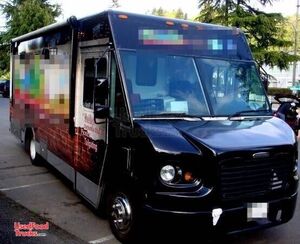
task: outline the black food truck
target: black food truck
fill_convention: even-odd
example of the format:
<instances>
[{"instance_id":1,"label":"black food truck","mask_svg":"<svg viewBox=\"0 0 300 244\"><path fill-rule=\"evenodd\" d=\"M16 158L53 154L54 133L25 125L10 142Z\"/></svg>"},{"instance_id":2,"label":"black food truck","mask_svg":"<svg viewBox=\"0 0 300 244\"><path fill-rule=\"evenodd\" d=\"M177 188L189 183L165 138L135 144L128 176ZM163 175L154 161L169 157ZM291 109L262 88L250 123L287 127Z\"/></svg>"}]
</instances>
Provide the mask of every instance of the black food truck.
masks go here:
<instances>
[{"instance_id":1,"label":"black food truck","mask_svg":"<svg viewBox=\"0 0 300 244\"><path fill-rule=\"evenodd\" d=\"M11 85L10 130L23 142L33 164L39 164L42 159L46 160L71 181L75 191L97 209L107 210L110 225L115 236L122 242L134 239L143 213L160 213L196 219L205 226L211 228L223 227L229 232L276 225L289 221L293 216L297 195L298 178L297 169L297 143L294 133L284 121L274 117L257 69L244 35L239 29L180 20L111 11L106 11L95 15L77 20L74 16L64 23L54 24L13 39L11 43Z\"/></svg>"}]
</instances>

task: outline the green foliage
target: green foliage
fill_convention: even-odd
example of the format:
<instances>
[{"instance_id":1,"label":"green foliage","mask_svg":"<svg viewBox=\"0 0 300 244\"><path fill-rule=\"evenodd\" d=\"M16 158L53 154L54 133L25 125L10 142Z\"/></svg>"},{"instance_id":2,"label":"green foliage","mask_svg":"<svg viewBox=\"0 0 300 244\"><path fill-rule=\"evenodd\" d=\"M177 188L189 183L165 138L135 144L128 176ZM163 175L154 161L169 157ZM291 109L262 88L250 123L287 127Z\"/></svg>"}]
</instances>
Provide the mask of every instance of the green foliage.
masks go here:
<instances>
[{"instance_id":1,"label":"green foliage","mask_svg":"<svg viewBox=\"0 0 300 244\"><path fill-rule=\"evenodd\" d=\"M4 37L7 41L15 37L32 31L52 23L55 22L55 18L59 16L61 12L60 6L56 5L52 5L48 3L48 0L12 0L7 2L4 4L0 5L1 10L5 14L7 21L7 31L4 35Z\"/></svg>"},{"instance_id":2,"label":"green foliage","mask_svg":"<svg viewBox=\"0 0 300 244\"><path fill-rule=\"evenodd\" d=\"M166 11L161 7L157 9L155 7L151 12L152 15L161 16L165 16L167 11Z\"/></svg>"},{"instance_id":3,"label":"green foliage","mask_svg":"<svg viewBox=\"0 0 300 244\"><path fill-rule=\"evenodd\" d=\"M7 72L9 67L10 51L10 46L7 44L3 44L2 36L0 36L0 68L0 76Z\"/></svg>"},{"instance_id":4,"label":"green foliage","mask_svg":"<svg viewBox=\"0 0 300 244\"><path fill-rule=\"evenodd\" d=\"M280 69L288 69L290 62L292 62L300 59L300 57L290 54L289 52L294 41L287 36L287 33L284 28L286 25L286 19L279 13L265 13L256 9L250 5L250 0L199 0L199 6L201 10L197 20L204 22L211 23L234 26L243 30L246 36L255 59L260 66L264 65L268 65L272 67L276 66ZM264 5L273 2L273 0L259 0L257 1Z\"/></svg>"},{"instance_id":5,"label":"green foliage","mask_svg":"<svg viewBox=\"0 0 300 244\"><path fill-rule=\"evenodd\" d=\"M295 15L288 17L283 28L285 32L285 35L287 39L293 42L295 42L296 26L296 15ZM298 30L297 40L298 46L298 52L299 54L300 44L299 46L300 40L300 35ZM289 50L287 51L294 52L294 45L286 50ZM298 22L298 28L300 27Z\"/></svg>"},{"instance_id":6,"label":"green foliage","mask_svg":"<svg viewBox=\"0 0 300 244\"><path fill-rule=\"evenodd\" d=\"M0 79L4 80L2 79L9 80L10 78L10 73L8 72L4 72L0 70Z\"/></svg>"},{"instance_id":7,"label":"green foliage","mask_svg":"<svg viewBox=\"0 0 300 244\"><path fill-rule=\"evenodd\" d=\"M277 95L278 94L286 95L290 95L292 94L292 90L291 90L287 88L281 88L269 87L268 90L268 95L273 96Z\"/></svg>"},{"instance_id":8,"label":"green foliage","mask_svg":"<svg viewBox=\"0 0 300 244\"><path fill-rule=\"evenodd\" d=\"M249 12L256 12L254 13L261 12L250 5L251 0L198 0L199 5L198 6L200 9L204 9L209 6L210 6L214 9L216 9L224 7L224 12L226 13L232 12L230 11L235 10L236 6L241 6ZM258 2L262 5L273 4L271 3L275 0L257 0L257 2Z\"/></svg>"},{"instance_id":9,"label":"green foliage","mask_svg":"<svg viewBox=\"0 0 300 244\"><path fill-rule=\"evenodd\" d=\"M187 19L187 14L183 12L181 8L180 8L174 11L174 13L175 16L174 17L178 19Z\"/></svg>"},{"instance_id":10,"label":"green foliage","mask_svg":"<svg viewBox=\"0 0 300 244\"><path fill-rule=\"evenodd\" d=\"M177 9L178 10L174 10L168 11L170 10L165 10L161 7L157 9L155 7L151 12L152 15L161 16L169 17L173 18L182 19L187 19L187 13L184 13L181 8Z\"/></svg>"},{"instance_id":11,"label":"green foliage","mask_svg":"<svg viewBox=\"0 0 300 244\"><path fill-rule=\"evenodd\" d=\"M52 23L55 22L55 18L61 14L61 9L59 5L55 4L50 4L48 0L10 0L0 5L0 9L6 18L6 23L7 31L0 34L0 70L4 73L9 70L9 44L11 39L18 36L25 34Z\"/></svg>"}]
</instances>

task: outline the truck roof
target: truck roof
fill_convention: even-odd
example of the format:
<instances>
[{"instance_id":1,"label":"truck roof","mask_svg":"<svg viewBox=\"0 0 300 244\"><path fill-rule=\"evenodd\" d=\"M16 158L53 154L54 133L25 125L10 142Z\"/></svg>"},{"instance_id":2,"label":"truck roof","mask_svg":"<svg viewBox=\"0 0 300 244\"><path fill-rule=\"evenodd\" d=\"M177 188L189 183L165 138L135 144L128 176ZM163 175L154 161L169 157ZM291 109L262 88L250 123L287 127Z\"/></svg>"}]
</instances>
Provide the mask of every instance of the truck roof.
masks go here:
<instances>
[{"instance_id":1,"label":"truck roof","mask_svg":"<svg viewBox=\"0 0 300 244\"><path fill-rule=\"evenodd\" d=\"M107 10L108 13L113 14L121 15L123 14L133 18L143 18L156 21L156 20L165 21L173 21L177 23L188 24L188 25L199 26L199 25L203 27L205 29L218 29L229 30L238 29L235 27L230 27L216 24L206 23L195 21L187 20L183 19L179 19L170 17L158 16L146 14L141 14L129 12L120 11L116 10Z\"/></svg>"},{"instance_id":2,"label":"truck roof","mask_svg":"<svg viewBox=\"0 0 300 244\"><path fill-rule=\"evenodd\" d=\"M49 32L53 32L57 29L69 26L80 26L85 23L96 22L100 19L105 20L108 24L115 47L121 49L136 49L165 51L171 49L176 53L182 55L207 56L217 56L223 58L229 58L249 60L253 59L244 34L238 28L232 27L227 27L219 25L196 22L186 20L163 17L125 12L113 10L107 10L97 14L77 19L73 16L61 23L56 23L42 28L13 39L12 42L21 42L35 38Z\"/></svg>"},{"instance_id":3,"label":"truck roof","mask_svg":"<svg viewBox=\"0 0 300 244\"><path fill-rule=\"evenodd\" d=\"M232 27L228 27L220 25L214 24L204 23L187 20L158 16L150 15L146 15L128 12L113 10L106 10L99 13L83 17L78 19L78 21L82 21L86 20L91 19L98 16L102 16L106 14L121 14L129 16L135 18L135 17L139 17L146 18L150 20L163 20L176 21L176 23L181 23L185 24L201 26L204 28L210 29L214 28L228 30L233 30L238 28ZM72 16L67 19L67 20L60 22L54 23L43 27L36 30L17 37L12 39L12 42L22 41L30 39L43 33L48 32L68 25L77 18L74 16Z\"/></svg>"}]
</instances>

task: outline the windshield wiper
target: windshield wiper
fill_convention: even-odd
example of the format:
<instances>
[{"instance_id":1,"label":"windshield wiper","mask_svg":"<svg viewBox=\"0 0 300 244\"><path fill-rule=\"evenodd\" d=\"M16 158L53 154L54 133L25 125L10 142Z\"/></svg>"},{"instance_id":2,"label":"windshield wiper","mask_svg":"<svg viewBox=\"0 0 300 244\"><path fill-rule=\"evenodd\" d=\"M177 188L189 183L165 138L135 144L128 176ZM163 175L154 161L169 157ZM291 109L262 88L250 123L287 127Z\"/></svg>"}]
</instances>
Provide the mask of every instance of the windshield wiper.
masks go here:
<instances>
[{"instance_id":1,"label":"windshield wiper","mask_svg":"<svg viewBox=\"0 0 300 244\"><path fill-rule=\"evenodd\" d=\"M233 117L237 117L242 115L245 114L250 114L258 112L267 112L271 115L272 114L270 110L266 109L263 109L259 110L247 110L239 111L229 116L228 117L229 120L233 118Z\"/></svg>"},{"instance_id":2,"label":"windshield wiper","mask_svg":"<svg viewBox=\"0 0 300 244\"><path fill-rule=\"evenodd\" d=\"M139 117L140 118L159 118L164 117L185 118L190 118L203 120L204 119L200 116L187 114L188 113L160 113L158 114L145 114Z\"/></svg>"}]
</instances>

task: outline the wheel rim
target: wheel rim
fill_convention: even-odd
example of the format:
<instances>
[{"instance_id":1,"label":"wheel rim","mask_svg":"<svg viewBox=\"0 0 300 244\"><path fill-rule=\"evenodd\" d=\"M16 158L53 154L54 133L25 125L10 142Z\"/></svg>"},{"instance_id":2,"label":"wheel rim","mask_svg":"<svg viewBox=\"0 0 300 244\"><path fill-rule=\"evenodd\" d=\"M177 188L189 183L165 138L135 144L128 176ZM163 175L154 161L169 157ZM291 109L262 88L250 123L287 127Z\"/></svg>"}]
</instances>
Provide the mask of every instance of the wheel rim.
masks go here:
<instances>
[{"instance_id":1,"label":"wheel rim","mask_svg":"<svg viewBox=\"0 0 300 244\"><path fill-rule=\"evenodd\" d=\"M128 198L124 195L119 195L114 198L114 199L112 203L112 210L111 214L112 218L112 222L114 226L118 231L123 233L128 231L131 225L132 221L132 211Z\"/></svg>"},{"instance_id":2,"label":"wheel rim","mask_svg":"<svg viewBox=\"0 0 300 244\"><path fill-rule=\"evenodd\" d=\"M30 145L30 156L32 160L34 160L36 156L36 152L35 141L32 139L31 138Z\"/></svg>"}]
</instances>

